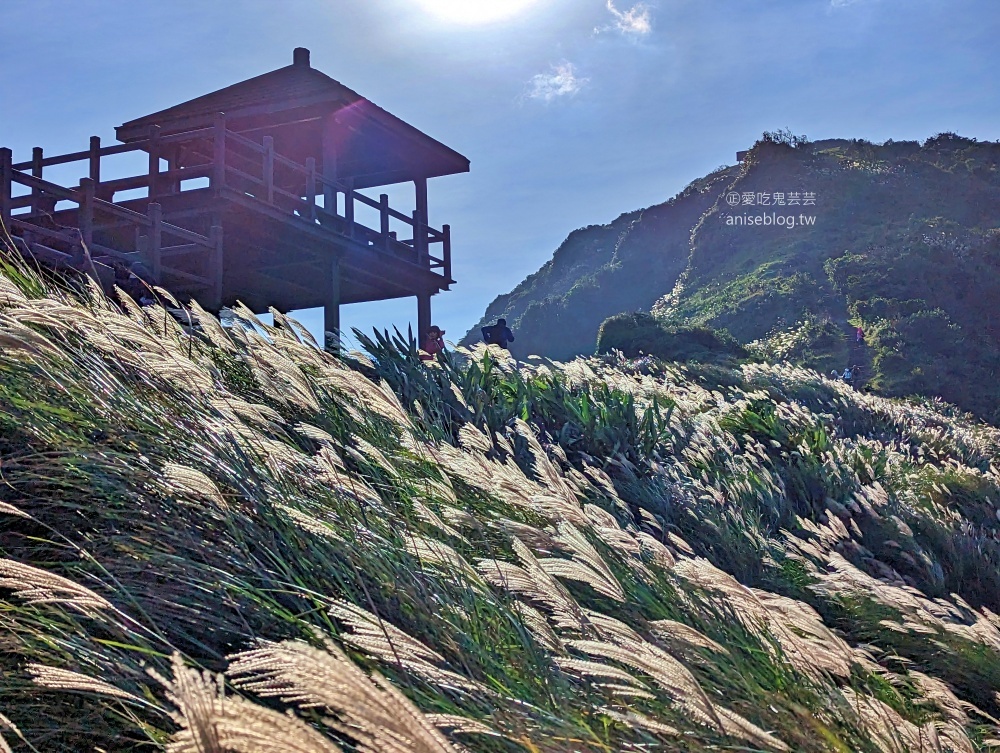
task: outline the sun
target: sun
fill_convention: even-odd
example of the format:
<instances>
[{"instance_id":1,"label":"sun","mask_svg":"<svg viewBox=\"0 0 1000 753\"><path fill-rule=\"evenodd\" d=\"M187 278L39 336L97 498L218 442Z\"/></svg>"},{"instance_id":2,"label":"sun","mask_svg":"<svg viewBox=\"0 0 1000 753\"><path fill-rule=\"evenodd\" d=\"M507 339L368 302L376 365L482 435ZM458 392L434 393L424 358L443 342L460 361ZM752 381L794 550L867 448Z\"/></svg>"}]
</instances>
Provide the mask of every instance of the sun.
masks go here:
<instances>
[{"instance_id":1,"label":"sun","mask_svg":"<svg viewBox=\"0 0 1000 753\"><path fill-rule=\"evenodd\" d=\"M511 18L537 2L537 0L416 0L417 6L447 22L469 25L478 25L496 22Z\"/></svg>"}]
</instances>

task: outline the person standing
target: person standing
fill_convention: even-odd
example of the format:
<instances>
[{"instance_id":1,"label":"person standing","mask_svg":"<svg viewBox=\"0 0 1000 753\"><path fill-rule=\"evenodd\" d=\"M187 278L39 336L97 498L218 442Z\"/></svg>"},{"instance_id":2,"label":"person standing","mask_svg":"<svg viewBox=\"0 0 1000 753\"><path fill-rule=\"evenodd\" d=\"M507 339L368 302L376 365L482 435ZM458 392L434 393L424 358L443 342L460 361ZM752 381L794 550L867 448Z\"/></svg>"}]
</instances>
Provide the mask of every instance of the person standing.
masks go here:
<instances>
[{"instance_id":1,"label":"person standing","mask_svg":"<svg viewBox=\"0 0 1000 753\"><path fill-rule=\"evenodd\" d=\"M859 344L863 343L865 338L865 334L863 328L859 325L856 329L856 343Z\"/></svg>"},{"instance_id":2,"label":"person standing","mask_svg":"<svg viewBox=\"0 0 1000 753\"><path fill-rule=\"evenodd\" d=\"M507 326L507 321L503 318L499 318L496 324L494 325L481 328L484 340L488 344L496 345L504 349L508 349L508 343L514 341L515 337L511 330Z\"/></svg>"}]
</instances>

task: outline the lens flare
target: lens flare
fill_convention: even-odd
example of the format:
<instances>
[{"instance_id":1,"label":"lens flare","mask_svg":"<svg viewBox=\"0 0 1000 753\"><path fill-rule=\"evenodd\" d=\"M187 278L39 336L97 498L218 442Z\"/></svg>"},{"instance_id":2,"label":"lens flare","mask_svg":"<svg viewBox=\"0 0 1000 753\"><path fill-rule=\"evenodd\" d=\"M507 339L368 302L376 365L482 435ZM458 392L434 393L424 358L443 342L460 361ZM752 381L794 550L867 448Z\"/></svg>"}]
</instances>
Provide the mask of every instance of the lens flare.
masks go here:
<instances>
[{"instance_id":1,"label":"lens flare","mask_svg":"<svg viewBox=\"0 0 1000 753\"><path fill-rule=\"evenodd\" d=\"M513 17L538 1L536 0L416 0L417 6L444 21L457 24L476 25L499 22Z\"/></svg>"}]
</instances>

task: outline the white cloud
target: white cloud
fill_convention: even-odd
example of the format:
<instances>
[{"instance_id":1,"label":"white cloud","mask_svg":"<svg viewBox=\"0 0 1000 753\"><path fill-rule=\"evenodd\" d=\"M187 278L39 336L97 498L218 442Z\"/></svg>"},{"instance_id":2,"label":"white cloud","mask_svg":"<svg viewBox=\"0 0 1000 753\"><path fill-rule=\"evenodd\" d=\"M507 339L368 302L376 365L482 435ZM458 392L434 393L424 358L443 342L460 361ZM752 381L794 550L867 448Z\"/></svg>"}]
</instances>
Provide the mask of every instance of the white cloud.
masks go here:
<instances>
[{"instance_id":1,"label":"white cloud","mask_svg":"<svg viewBox=\"0 0 1000 753\"><path fill-rule=\"evenodd\" d=\"M548 102L560 97L574 95L587 83L589 79L577 77L573 63L563 62L552 66L551 72L535 74L528 83L526 96L533 99L538 99Z\"/></svg>"},{"instance_id":2,"label":"white cloud","mask_svg":"<svg viewBox=\"0 0 1000 753\"><path fill-rule=\"evenodd\" d=\"M612 0L607 0L606 7L613 16L615 20L613 25L596 31L616 30L627 35L644 36L652 32L652 19L649 7L645 3L639 2L627 11L622 11L617 8Z\"/></svg>"}]
</instances>

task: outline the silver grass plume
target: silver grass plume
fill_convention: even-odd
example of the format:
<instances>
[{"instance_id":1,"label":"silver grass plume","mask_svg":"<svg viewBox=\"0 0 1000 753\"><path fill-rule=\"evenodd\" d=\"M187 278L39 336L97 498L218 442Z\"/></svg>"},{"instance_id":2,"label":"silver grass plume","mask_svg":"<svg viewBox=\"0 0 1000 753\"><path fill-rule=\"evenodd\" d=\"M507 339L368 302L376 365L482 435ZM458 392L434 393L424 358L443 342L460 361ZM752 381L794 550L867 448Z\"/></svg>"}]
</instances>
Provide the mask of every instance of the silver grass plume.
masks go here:
<instances>
[{"instance_id":1,"label":"silver grass plume","mask_svg":"<svg viewBox=\"0 0 1000 753\"><path fill-rule=\"evenodd\" d=\"M149 674L167 689L167 698L179 709L172 716L181 729L166 747L167 753L339 753L342 749L319 732L291 714L282 714L237 696L227 695L223 679L185 666L176 653L172 658L173 680L168 680L152 670Z\"/></svg>"},{"instance_id":2,"label":"silver grass plume","mask_svg":"<svg viewBox=\"0 0 1000 753\"><path fill-rule=\"evenodd\" d=\"M445 658L399 628L354 604L344 601L337 601L330 607L329 613L339 621L350 627L351 632L341 635L341 640L366 654L383 662L397 665L406 670L411 671L434 685L455 688L469 692L489 693L488 689L479 682L437 666L446 662Z\"/></svg>"},{"instance_id":3,"label":"silver grass plume","mask_svg":"<svg viewBox=\"0 0 1000 753\"><path fill-rule=\"evenodd\" d=\"M93 616L95 611L103 609L114 610L113 605L103 597L91 590L69 579L44 570L8 559L0 559L0 588L9 589L28 604L39 604L48 603L69 606L86 615Z\"/></svg>"},{"instance_id":4,"label":"silver grass plume","mask_svg":"<svg viewBox=\"0 0 1000 753\"><path fill-rule=\"evenodd\" d=\"M58 690L83 692L114 697L140 705L146 706L151 705L143 699L106 682L83 674L68 670L39 664L31 663L26 668L37 686Z\"/></svg>"},{"instance_id":5,"label":"silver grass plume","mask_svg":"<svg viewBox=\"0 0 1000 753\"><path fill-rule=\"evenodd\" d=\"M166 463L163 469L163 487L165 492L172 493L179 491L193 497L209 502L223 510L228 509L228 505L214 482L204 473L196 469L175 463Z\"/></svg>"},{"instance_id":6,"label":"silver grass plume","mask_svg":"<svg viewBox=\"0 0 1000 753\"><path fill-rule=\"evenodd\" d=\"M325 708L339 719L326 721L331 727L357 740L357 750L363 753L453 753L457 750L408 698L377 673L369 677L332 642L324 641L325 650L297 641L286 641L281 643L265 643L260 648L234 655L227 675L239 686L265 697L275 697L301 706Z\"/></svg>"},{"instance_id":7,"label":"silver grass plume","mask_svg":"<svg viewBox=\"0 0 1000 753\"><path fill-rule=\"evenodd\" d=\"M627 727L640 729L657 735L674 736L679 735L680 731L675 728L632 710L623 711L602 707L597 710L606 716L623 724Z\"/></svg>"},{"instance_id":8,"label":"silver grass plume","mask_svg":"<svg viewBox=\"0 0 1000 753\"><path fill-rule=\"evenodd\" d=\"M477 563L477 569L487 581L498 587L523 595L545 607L549 612L555 625L562 628L579 631L584 627L584 617L577 603L563 586L545 571L528 548L516 538L512 538L512 546L523 566L519 566L499 560L482 560Z\"/></svg>"}]
</instances>

